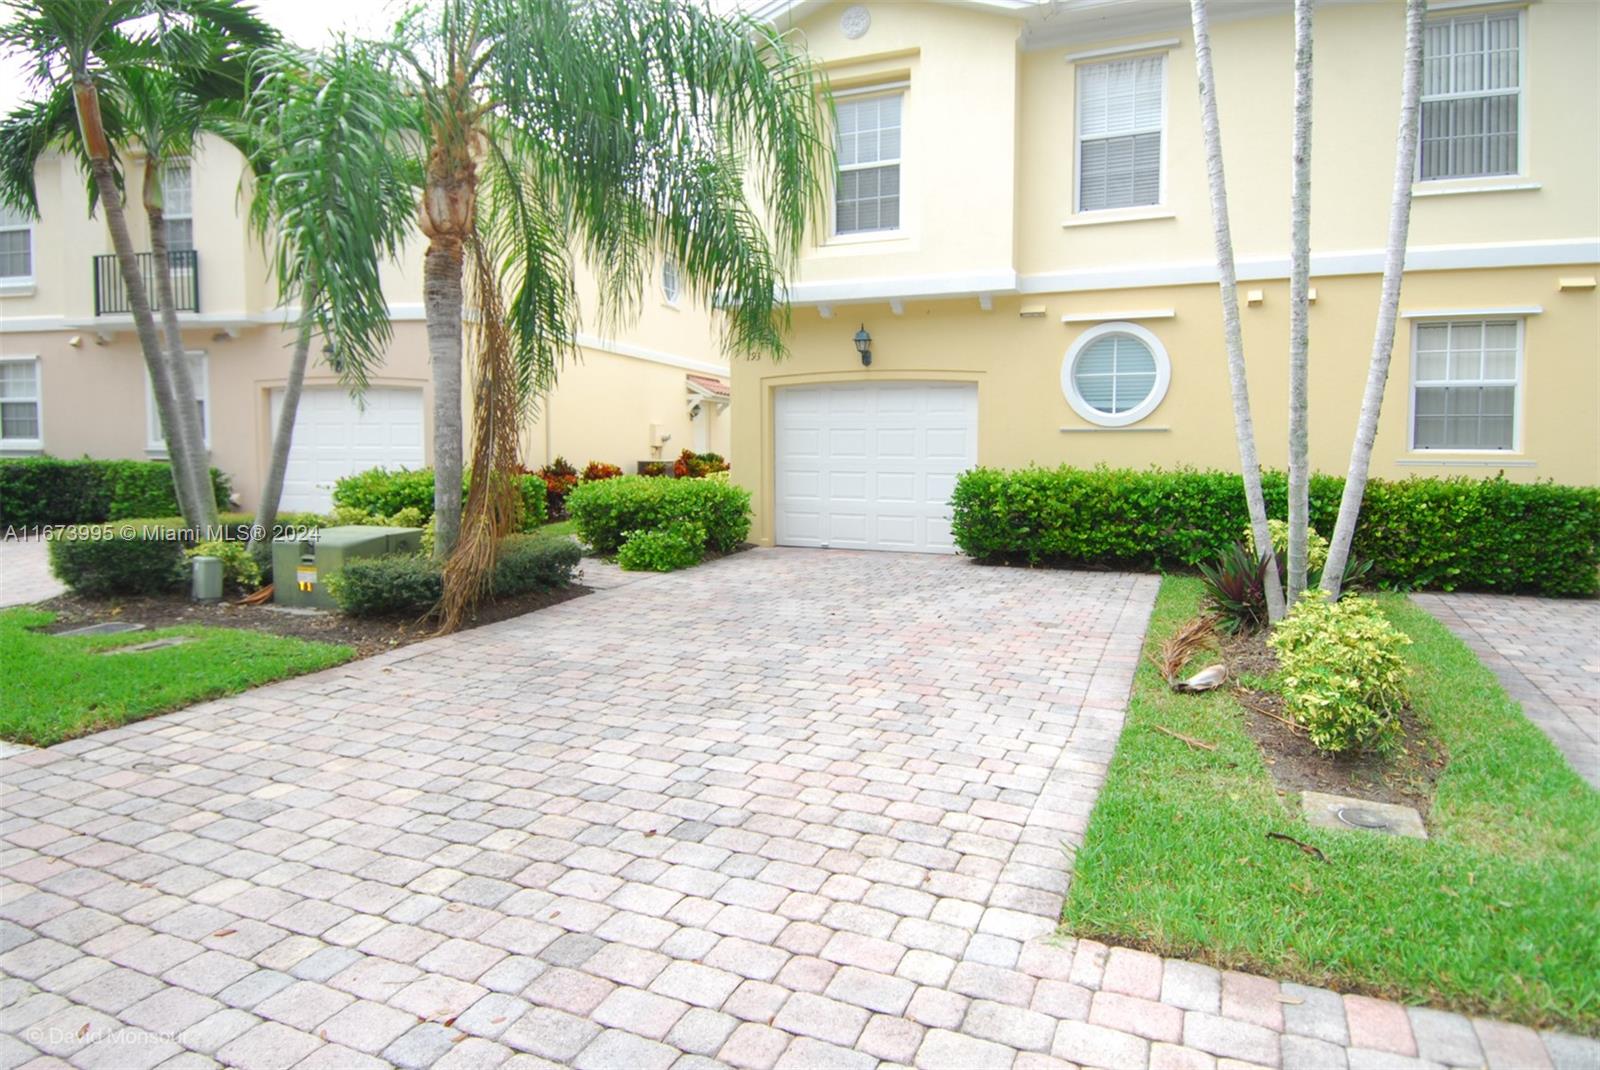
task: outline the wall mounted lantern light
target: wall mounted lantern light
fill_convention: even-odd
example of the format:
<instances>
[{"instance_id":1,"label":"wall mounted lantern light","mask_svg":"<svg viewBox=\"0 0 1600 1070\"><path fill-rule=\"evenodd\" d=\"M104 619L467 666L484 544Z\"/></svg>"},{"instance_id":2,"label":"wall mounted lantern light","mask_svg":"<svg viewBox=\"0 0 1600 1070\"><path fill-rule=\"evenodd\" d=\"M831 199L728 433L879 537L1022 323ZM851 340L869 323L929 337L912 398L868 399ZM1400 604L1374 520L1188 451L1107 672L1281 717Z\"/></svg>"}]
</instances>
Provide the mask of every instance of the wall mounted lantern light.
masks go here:
<instances>
[{"instance_id":1,"label":"wall mounted lantern light","mask_svg":"<svg viewBox=\"0 0 1600 1070\"><path fill-rule=\"evenodd\" d=\"M864 367L870 366L872 361L871 344L872 338L863 325L854 336L854 345L861 358L861 362Z\"/></svg>"}]
</instances>

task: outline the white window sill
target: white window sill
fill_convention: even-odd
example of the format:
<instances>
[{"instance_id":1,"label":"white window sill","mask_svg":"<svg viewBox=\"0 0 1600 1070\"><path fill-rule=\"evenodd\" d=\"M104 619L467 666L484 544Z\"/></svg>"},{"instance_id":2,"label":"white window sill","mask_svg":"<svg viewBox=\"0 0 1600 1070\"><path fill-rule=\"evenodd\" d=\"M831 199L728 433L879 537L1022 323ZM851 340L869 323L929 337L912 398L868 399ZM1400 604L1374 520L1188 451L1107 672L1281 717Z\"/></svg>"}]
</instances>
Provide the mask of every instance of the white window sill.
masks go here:
<instances>
[{"instance_id":1,"label":"white window sill","mask_svg":"<svg viewBox=\"0 0 1600 1070\"><path fill-rule=\"evenodd\" d=\"M0 298L21 297L30 297L36 294L36 282L30 278L15 278L13 279L0 279Z\"/></svg>"},{"instance_id":2,"label":"white window sill","mask_svg":"<svg viewBox=\"0 0 1600 1070\"><path fill-rule=\"evenodd\" d=\"M1397 466L1412 467L1519 468L1536 468L1537 461L1524 458L1522 454L1509 451L1437 451L1438 456L1431 456L1435 451L1417 450L1395 462Z\"/></svg>"},{"instance_id":3,"label":"white window sill","mask_svg":"<svg viewBox=\"0 0 1600 1070\"><path fill-rule=\"evenodd\" d=\"M1116 426L1088 425L1084 426L1063 426L1058 429L1062 433L1096 433L1107 432L1116 433L1139 432L1168 432L1172 429L1167 426L1152 426L1133 424L1134 425Z\"/></svg>"},{"instance_id":4,"label":"white window sill","mask_svg":"<svg viewBox=\"0 0 1600 1070\"><path fill-rule=\"evenodd\" d=\"M1076 214L1061 223L1061 227L1070 228L1122 223L1167 220L1176 219L1176 213L1159 206L1153 206L1148 208L1132 209L1114 209Z\"/></svg>"},{"instance_id":5,"label":"white window sill","mask_svg":"<svg viewBox=\"0 0 1600 1070\"><path fill-rule=\"evenodd\" d=\"M1420 182L1413 185L1413 198L1512 192L1536 191L1542 189L1542 184L1519 176L1506 176L1469 179L1455 179Z\"/></svg>"},{"instance_id":6,"label":"white window sill","mask_svg":"<svg viewBox=\"0 0 1600 1070\"><path fill-rule=\"evenodd\" d=\"M908 235L902 230L896 229L845 234L836 234L829 237L822 247L827 248L889 242L905 240Z\"/></svg>"},{"instance_id":7,"label":"white window sill","mask_svg":"<svg viewBox=\"0 0 1600 1070\"><path fill-rule=\"evenodd\" d=\"M661 302L662 307L675 312L681 312L682 310L680 302L663 299Z\"/></svg>"},{"instance_id":8,"label":"white window sill","mask_svg":"<svg viewBox=\"0 0 1600 1070\"><path fill-rule=\"evenodd\" d=\"M42 439L0 439L0 452L40 452L43 448Z\"/></svg>"}]
</instances>

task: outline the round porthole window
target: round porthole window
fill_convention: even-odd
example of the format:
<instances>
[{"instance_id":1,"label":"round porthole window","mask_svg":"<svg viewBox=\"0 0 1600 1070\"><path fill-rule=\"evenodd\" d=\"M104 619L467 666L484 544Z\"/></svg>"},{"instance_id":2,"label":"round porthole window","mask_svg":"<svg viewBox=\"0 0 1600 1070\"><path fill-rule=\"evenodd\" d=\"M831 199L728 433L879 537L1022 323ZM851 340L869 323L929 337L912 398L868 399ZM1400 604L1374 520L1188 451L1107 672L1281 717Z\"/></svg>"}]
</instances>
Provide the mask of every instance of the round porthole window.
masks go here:
<instances>
[{"instance_id":1,"label":"round porthole window","mask_svg":"<svg viewBox=\"0 0 1600 1070\"><path fill-rule=\"evenodd\" d=\"M1108 427L1125 426L1136 422L1153 412L1165 396L1170 380L1170 362L1158 339L1150 331L1131 323L1104 323L1086 330L1070 347L1063 361L1061 375L1063 392L1074 411L1091 423Z\"/></svg>"}]
</instances>

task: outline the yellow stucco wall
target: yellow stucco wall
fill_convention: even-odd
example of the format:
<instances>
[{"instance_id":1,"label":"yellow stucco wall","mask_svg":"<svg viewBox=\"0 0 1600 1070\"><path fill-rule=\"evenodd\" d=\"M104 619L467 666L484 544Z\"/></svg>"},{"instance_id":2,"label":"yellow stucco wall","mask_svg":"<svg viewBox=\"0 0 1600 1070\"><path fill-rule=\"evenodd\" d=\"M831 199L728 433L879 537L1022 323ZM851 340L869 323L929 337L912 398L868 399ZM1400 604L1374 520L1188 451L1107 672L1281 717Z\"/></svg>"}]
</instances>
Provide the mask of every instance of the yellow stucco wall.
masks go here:
<instances>
[{"instance_id":1,"label":"yellow stucco wall","mask_svg":"<svg viewBox=\"0 0 1600 1070\"><path fill-rule=\"evenodd\" d=\"M0 289L0 359L38 358L44 445L41 452L60 457L140 458L157 455L148 442L144 362L128 316L95 318L92 257L112 250L102 216L89 217L82 176L71 162L48 155L36 171L41 221L34 225L34 276L31 286ZM539 465L558 453L580 465L592 459L623 465L651 458L651 424L672 437L662 452L669 460L698 438L689 413L686 374L728 377L716 320L700 295L685 291L675 303L664 300L658 266L633 300L606 317L593 274L580 261L573 266L582 320L578 358L562 369L554 392L523 435L525 464ZM185 346L208 356L213 463L228 472L245 507L254 507L270 452L270 391L285 381L293 338L283 322L268 264L241 214L247 201L242 157L226 143L206 137L192 159L195 243L199 256L200 314L182 313ZM431 381L422 311L421 265L426 243L415 236L381 272L395 323L387 359L371 376L372 385L421 387L424 395L426 456L432 455ZM127 168L129 229L137 251L150 248L141 200L142 162L133 158ZM730 415L707 405L700 419L709 448L728 454ZM336 384L314 347L308 387Z\"/></svg>"},{"instance_id":2,"label":"yellow stucco wall","mask_svg":"<svg viewBox=\"0 0 1600 1070\"><path fill-rule=\"evenodd\" d=\"M1040 464L1238 468L1221 326L1220 298L1215 284L999 298L989 313L966 301L909 301L901 317L880 306L826 321L810 311L798 313L789 361L735 364L734 391L741 400L734 426L735 479L755 494L757 540L772 539L773 396L780 387L814 382L907 379L966 381L978 384L978 463L1008 468ZM1583 484L1600 482L1600 435L1594 422L1600 391L1600 310L1594 290L1558 292L1557 276L1595 273L1593 267L1416 273L1406 278L1401 305L1406 311L1535 305L1544 311L1526 317L1520 451L1501 454L1409 450L1411 335L1408 320L1399 329L1372 469L1374 476L1491 474ZM1158 337L1171 362L1171 383L1163 402L1145 419L1125 430L1095 428L1073 412L1061 387L1062 364L1073 341L1094 323L1062 324L1061 316L1171 309L1173 317L1135 321ZM1380 278L1365 275L1318 278L1310 323L1310 451L1315 470L1338 473L1346 468L1372 342ZM1263 291L1263 303L1241 309L1259 454L1270 468L1286 465L1288 299L1286 282L1249 284ZM863 370L850 339L863 317L872 336L873 365ZM1043 317L1020 318L1022 305L1045 305Z\"/></svg>"}]
</instances>

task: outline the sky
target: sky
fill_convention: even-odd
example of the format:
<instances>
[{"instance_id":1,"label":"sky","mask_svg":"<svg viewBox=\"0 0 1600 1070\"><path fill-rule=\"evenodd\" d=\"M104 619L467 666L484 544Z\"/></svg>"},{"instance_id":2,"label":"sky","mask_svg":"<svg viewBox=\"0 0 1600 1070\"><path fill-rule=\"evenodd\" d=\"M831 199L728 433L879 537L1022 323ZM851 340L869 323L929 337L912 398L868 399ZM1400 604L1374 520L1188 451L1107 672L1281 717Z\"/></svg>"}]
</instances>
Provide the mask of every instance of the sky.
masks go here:
<instances>
[{"instance_id":1,"label":"sky","mask_svg":"<svg viewBox=\"0 0 1600 1070\"><path fill-rule=\"evenodd\" d=\"M261 16L280 30L291 42L306 47L319 47L341 32L362 36L385 36L393 21L415 0L255 0L255 7ZM16 103L31 96L26 65L13 55L0 55L0 113L9 112ZM712 0L712 7L722 9L742 6L742 0ZM0 21L10 20L9 4L0 0Z\"/></svg>"},{"instance_id":2,"label":"sky","mask_svg":"<svg viewBox=\"0 0 1600 1070\"><path fill-rule=\"evenodd\" d=\"M292 42L307 47L319 46L341 32L373 36L383 35L400 11L410 5L404 0L256 0L255 6L262 17L275 26ZM0 112L8 112L15 103L30 96L27 67L16 56L0 55ZM0 2L0 20L9 19L9 5Z\"/></svg>"}]
</instances>

